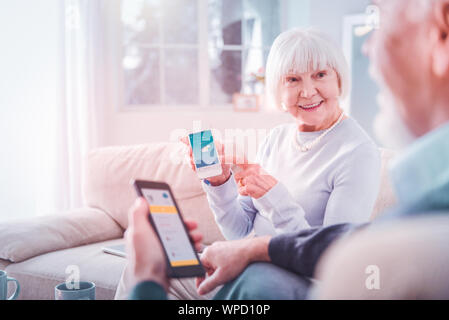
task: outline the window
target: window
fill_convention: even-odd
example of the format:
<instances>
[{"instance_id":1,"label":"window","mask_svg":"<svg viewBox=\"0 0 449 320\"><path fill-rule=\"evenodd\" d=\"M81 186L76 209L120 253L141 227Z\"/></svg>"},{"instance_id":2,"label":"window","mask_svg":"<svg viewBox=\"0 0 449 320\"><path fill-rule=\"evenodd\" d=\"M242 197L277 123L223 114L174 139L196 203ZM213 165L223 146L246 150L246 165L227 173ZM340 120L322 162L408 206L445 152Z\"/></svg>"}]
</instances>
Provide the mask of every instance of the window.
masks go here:
<instances>
[{"instance_id":1,"label":"window","mask_svg":"<svg viewBox=\"0 0 449 320\"><path fill-rule=\"evenodd\" d=\"M346 112L359 122L366 132L376 141L377 137L374 131L374 120L379 111L379 107L377 101L378 88L376 83L372 80L369 74L369 68L370 62L368 57L362 53L362 47L370 35L366 30L370 15L364 14L348 15L344 17L343 24L343 49L350 66L352 82L351 94L345 103Z\"/></svg>"},{"instance_id":2,"label":"window","mask_svg":"<svg viewBox=\"0 0 449 320\"><path fill-rule=\"evenodd\" d=\"M261 93L263 89L252 74L265 67L266 61L271 44L280 31L280 0L122 0L121 5L122 45L123 91L124 105L129 106L165 105L216 106L231 104L232 94L237 92L250 93Z\"/></svg>"}]
</instances>

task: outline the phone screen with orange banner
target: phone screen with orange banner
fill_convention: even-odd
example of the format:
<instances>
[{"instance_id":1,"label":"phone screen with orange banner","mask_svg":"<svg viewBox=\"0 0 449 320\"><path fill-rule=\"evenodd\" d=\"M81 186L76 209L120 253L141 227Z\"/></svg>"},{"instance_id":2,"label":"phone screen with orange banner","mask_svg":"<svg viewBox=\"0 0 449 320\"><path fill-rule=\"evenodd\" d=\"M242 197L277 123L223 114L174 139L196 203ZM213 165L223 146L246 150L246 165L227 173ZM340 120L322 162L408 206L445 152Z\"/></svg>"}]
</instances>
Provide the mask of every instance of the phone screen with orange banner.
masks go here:
<instances>
[{"instance_id":1,"label":"phone screen with orange banner","mask_svg":"<svg viewBox=\"0 0 449 320\"><path fill-rule=\"evenodd\" d=\"M203 271L201 264L190 240L185 226L176 204L167 185L161 188L151 187L148 185L143 187L142 183L138 186L142 196L146 199L149 206L149 211L153 226L156 230L167 257L171 276L177 277L188 276L198 276L198 272L192 272L196 269Z\"/></svg>"}]
</instances>

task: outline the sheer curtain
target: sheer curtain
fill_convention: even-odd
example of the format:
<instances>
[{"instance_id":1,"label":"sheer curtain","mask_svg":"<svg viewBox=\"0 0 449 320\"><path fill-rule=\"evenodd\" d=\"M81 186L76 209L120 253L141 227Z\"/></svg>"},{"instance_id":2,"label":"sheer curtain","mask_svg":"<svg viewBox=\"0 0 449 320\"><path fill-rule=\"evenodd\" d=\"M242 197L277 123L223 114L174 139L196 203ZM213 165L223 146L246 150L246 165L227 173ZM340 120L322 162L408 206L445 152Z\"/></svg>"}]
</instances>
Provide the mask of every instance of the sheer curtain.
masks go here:
<instances>
[{"instance_id":1,"label":"sheer curtain","mask_svg":"<svg viewBox=\"0 0 449 320\"><path fill-rule=\"evenodd\" d=\"M74 1L46 0L38 1L18 0L5 5L0 3L0 46L2 54L0 58L0 127L0 143L2 150L0 161L0 221L63 212L83 205L82 187L82 175L85 165L84 160L89 150L98 146L101 140L103 96L102 76L104 68L102 56L104 52L103 29L103 1Z\"/></svg>"},{"instance_id":2,"label":"sheer curtain","mask_svg":"<svg viewBox=\"0 0 449 320\"><path fill-rule=\"evenodd\" d=\"M62 120L62 129L64 141L61 145L60 159L63 164L61 184L67 189L62 195L60 206L66 208L73 208L83 205L82 190L82 175L84 171L86 157L89 150L100 145L101 138L104 102L104 79L105 17L105 1L101 0L94 1L88 0L65 0L65 88L65 104L61 114Z\"/></svg>"}]
</instances>

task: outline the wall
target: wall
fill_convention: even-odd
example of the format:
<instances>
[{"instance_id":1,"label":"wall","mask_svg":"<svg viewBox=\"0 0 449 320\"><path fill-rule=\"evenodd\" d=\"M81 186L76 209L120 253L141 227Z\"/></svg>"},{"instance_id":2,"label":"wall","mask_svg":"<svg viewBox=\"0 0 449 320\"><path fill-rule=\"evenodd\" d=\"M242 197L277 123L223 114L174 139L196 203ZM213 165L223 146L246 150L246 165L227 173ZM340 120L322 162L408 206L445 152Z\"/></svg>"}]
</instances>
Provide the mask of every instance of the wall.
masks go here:
<instances>
[{"instance_id":1,"label":"wall","mask_svg":"<svg viewBox=\"0 0 449 320\"><path fill-rule=\"evenodd\" d=\"M235 113L231 111L223 111L201 112L198 111L184 112L176 110L165 112L151 112L147 111L133 112L116 112L112 107L108 107L107 140L106 145L136 144L161 141L168 141L172 133L176 130L183 129L192 130L196 122L200 121L204 125L209 124L212 128L216 128L225 134L225 129L235 129L239 128L243 130L251 129L271 128L279 124L292 120L280 111L277 114L263 113Z\"/></svg>"},{"instance_id":2,"label":"wall","mask_svg":"<svg viewBox=\"0 0 449 320\"><path fill-rule=\"evenodd\" d=\"M363 13L367 5L371 4L371 0L340 0L336 1L328 0L313 0L313 5L311 6L310 17L310 24L316 24L323 30L327 32L339 43L341 43L342 37L342 23L344 15Z\"/></svg>"},{"instance_id":3,"label":"wall","mask_svg":"<svg viewBox=\"0 0 449 320\"><path fill-rule=\"evenodd\" d=\"M342 23L344 15L363 13L365 9L372 1L370 0L288 0L288 27L295 27L314 26L327 33L338 43L341 43L342 39Z\"/></svg>"}]
</instances>

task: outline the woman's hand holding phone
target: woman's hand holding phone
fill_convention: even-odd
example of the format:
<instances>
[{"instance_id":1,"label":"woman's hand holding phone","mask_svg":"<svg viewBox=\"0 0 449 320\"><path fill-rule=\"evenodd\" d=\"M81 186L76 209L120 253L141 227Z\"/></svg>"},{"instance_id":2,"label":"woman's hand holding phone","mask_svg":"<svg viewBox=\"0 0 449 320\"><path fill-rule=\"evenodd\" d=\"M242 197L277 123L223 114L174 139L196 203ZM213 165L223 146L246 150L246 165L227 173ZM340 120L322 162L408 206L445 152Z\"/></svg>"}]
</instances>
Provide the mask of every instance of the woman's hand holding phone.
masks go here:
<instances>
[{"instance_id":1,"label":"woman's hand holding phone","mask_svg":"<svg viewBox=\"0 0 449 320\"><path fill-rule=\"evenodd\" d=\"M218 141L215 141L215 145L218 156L222 169L222 174L218 176L206 178L211 184L213 186L218 186L224 184L229 178L231 174L231 165L225 161L225 156L224 145ZM190 164L193 171L196 171L196 167L195 167L193 155L193 151L190 145L188 136L180 138L180 141L185 144L188 148L188 155L190 159Z\"/></svg>"},{"instance_id":2,"label":"woman's hand holding phone","mask_svg":"<svg viewBox=\"0 0 449 320\"><path fill-rule=\"evenodd\" d=\"M222 169L222 174L217 176L207 178L212 186L219 186L227 182L231 175L231 168L235 174L234 178L238 184L239 189L238 190L239 194L246 196L250 196L257 199L266 194L277 182L277 180L266 172L259 164L249 164L246 158L239 158L236 156L225 155L224 145L219 141L215 141L215 146ZM196 167L194 161L193 151L189 141L189 137L184 137L179 140L184 143L188 148L188 156L190 165L193 171L196 171Z\"/></svg>"}]
</instances>

